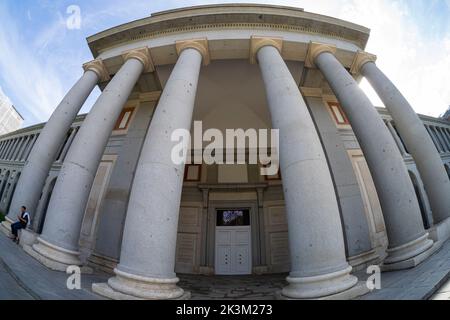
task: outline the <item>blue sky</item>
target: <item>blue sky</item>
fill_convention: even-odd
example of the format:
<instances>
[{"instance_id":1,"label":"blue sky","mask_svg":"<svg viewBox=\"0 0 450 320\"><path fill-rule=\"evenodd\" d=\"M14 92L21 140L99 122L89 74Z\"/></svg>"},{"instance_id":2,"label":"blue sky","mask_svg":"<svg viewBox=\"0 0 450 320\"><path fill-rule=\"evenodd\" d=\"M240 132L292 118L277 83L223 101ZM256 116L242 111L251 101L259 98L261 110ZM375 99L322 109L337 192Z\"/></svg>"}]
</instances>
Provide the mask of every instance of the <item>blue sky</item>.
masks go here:
<instances>
[{"instance_id":1,"label":"blue sky","mask_svg":"<svg viewBox=\"0 0 450 320\"><path fill-rule=\"evenodd\" d=\"M434 116L441 115L450 103L450 0L298 0L246 1L164 0L91 0L87 1L61 0L0 0L0 88L10 99L26 120L26 126L47 120L64 95L82 74L81 64L93 59L86 43L86 37L111 27L147 16L154 12L179 7L212 3L237 2L249 2L270 3L302 7L307 11L330 15L364 25L373 30L367 51L378 55L378 64L392 79L410 101L417 112ZM81 29L68 30L66 22L69 16L66 8L76 4L81 10ZM382 104L364 80L361 86L375 104ZM100 94L96 88L81 112L87 112Z\"/></svg>"}]
</instances>

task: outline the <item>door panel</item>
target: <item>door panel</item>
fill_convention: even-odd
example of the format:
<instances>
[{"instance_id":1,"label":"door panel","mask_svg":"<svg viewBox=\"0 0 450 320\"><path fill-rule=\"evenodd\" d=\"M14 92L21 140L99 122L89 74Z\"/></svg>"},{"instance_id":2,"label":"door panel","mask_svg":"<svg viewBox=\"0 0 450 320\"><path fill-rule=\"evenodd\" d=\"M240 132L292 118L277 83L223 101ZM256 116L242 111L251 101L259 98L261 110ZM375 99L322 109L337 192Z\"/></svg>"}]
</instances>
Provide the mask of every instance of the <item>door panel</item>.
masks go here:
<instances>
[{"instance_id":1,"label":"door panel","mask_svg":"<svg viewBox=\"0 0 450 320\"><path fill-rule=\"evenodd\" d=\"M252 273L251 250L251 228L249 227L216 227L216 274L221 275L247 275Z\"/></svg>"},{"instance_id":2,"label":"door panel","mask_svg":"<svg viewBox=\"0 0 450 320\"><path fill-rule=\"evenodd\" d=\"M232 244L231 238L232 236L232 231L224 230L223 231L219 230L218 230L216 234L216 239L217 245L226 245L231 246Z\"/></svg>"},{"instance_id":3,"label":"door panel","mask_svg":"<svg viewBox=\"0 0 450 320\"><path fill-rule=\"evenodd\" d=\"M234 244L237 245L248 245L250 241L249 236L249 230L245 230L241 231L234 231Z\"/></svg>"},{"instance_id":4,"label":"door panel","mask_svg":"<svg viewBox=\"0 0 450 320\"><path fill-rule=\"evenodd\" d=\"M240 274L248 274L250 269L249 270L250 262L250 253L249 246L247 245L243 245L241 246L236 246L233 251L234 251L234 259L235 265L232 267L234 267L234 271Z\"/></svg>"},{"instance_id":5,"label":"door panel","mask_svg":"<svg viewBox=\"0 0 450 320\"><path fill-rule=\"evenodd\" d=\"M216 270L218 274L228 274L232 272L231 255L231 247L229 246L218 246L216 250L217 257L216 260Z\"/></svg>"}]
</instances>

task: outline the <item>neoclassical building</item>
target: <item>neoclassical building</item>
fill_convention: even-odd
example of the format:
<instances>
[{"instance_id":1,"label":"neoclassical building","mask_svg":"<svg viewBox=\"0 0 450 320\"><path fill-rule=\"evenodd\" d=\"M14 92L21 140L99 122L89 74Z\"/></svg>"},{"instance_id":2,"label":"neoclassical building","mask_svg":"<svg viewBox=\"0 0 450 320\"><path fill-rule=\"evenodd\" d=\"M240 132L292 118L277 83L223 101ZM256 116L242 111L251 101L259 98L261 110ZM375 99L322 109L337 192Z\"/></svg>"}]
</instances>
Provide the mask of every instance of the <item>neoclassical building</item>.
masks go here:
<instances>
[{"instance_id":1,"label":"neoclassical building","mask_svg":"<svg viewBox=\"0 0 450 320\"><path fill-rule=\"evenodd\" d=\"M186 299L190 294L178 286L177 274L234 275L289 273L286 286L277 297L289 299L356 298L368 290L353 273L376 263L385 271L413 268L431 256L450 237L450 122L417 115L403 96L377 66L375 56L364 51L370 34L367 28L334 18L306 12L301 9L276 6L231 4L187 8L163 12L104 31L87 39L94 59L84 65L84 74L67 94L47 123L28 128L0 137L1 210L8 214L2 230L7 231L21 205L26 205L32 216L32 228L22 233L24 250L51 269L63 271L70 265L84 266L84 270L99 269L112 273L108 283L93 284L93 292L114 299ZM194 121L201 121L204 129L279 129L280 173L262 177L259 164L175 164L170 157L174 144L170 134L177 129L192 130ZM357 84L364 77L369 81L387 108L375 108ZM88 115L76 116L96 85L103 91ZM191 153L200 155L204 146L199 145Z\"/></svg>"}]
</instances>

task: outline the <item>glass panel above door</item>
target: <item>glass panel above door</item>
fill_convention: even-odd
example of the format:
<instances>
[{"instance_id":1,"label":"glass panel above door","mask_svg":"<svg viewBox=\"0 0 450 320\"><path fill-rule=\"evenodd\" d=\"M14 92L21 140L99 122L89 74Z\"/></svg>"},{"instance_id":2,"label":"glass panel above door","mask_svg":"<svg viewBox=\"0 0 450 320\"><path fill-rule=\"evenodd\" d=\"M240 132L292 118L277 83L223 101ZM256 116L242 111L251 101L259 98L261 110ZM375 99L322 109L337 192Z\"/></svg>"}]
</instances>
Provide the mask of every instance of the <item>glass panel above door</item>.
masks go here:
<instances>
[{"instance_id":1,"label":"glass panel above door","mask_svg":"<svg viewBox=\"0 0 450 320\"><path fill-rule=\"evenodd\" d=\"M217 210L217 226L220 227L247 226L251 225L250 224L250 209L238 209L236 210Z\"/></svg>"}]
</instances>

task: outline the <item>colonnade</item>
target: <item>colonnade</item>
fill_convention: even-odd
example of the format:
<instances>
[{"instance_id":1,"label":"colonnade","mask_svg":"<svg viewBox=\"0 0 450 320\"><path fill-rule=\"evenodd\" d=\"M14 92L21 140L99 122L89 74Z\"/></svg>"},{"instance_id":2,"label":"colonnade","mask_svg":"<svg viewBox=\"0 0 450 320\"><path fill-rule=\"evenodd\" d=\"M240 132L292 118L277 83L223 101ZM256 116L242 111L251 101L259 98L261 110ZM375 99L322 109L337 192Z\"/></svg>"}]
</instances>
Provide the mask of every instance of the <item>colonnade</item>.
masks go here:
<instances>
[{"instance_id":1,"label":"colonnade","mask_svg":"<svg viewBox=\"0 0 450 320\"><path fill-rule=\"evenodd\" d=\"M350 298L362 293L346 259L343 233L336 196L326 157L308 108L281 54L284 40L277 38L251 37L251 60L258 62L264 83L273 128L280 130L280 163L289 229L289 242L291 258L291 273L287 280L289 284L281 293L282 298L309 299L337 295ZM174 272L178 220L185 166L173 164L170 153L175 143L170 138L174 129L190 129L201 66L210 62L207 38L177 42L178 59L166 84L148 131L137 167L129 201L119 264L108 283L93 285L94 291L110 298L181 299L189 297L189 293L177 286L178 280ZM352 76L335 57L336 48L326 44L310 43L305 66L319 69L329 84L347 116L363 151L373 177L383 211L389 242L388 256L383 263L393 269L400 269L412 264L407 262L428 255L433 244L423 226L418 201L402 157L394 139L378 113ZM124 105L142 73L155 70L149 48L141 48L124 53L124 64L111 80L89 113L69 149L51 198L43 231L33 249L41 262L54 269L64 271L68 265L79 264L78 242L84 211L96 172L109 137ZM366 76L388 108L397 124L400 134L415 160L427 190L436 221L443 221L450 216L450 182L437 151L422 123L404 97L376 66L374 56L361 52L356 55L351 71ZM109 75L101 59L85 65L85 73L60 104L37 140L18 184L9 215L10 219L14 217L14 208L26 204L33 213L50 167L73 120L90 93L99 81L109 81Z\"/></svg>"}]
</instances>

